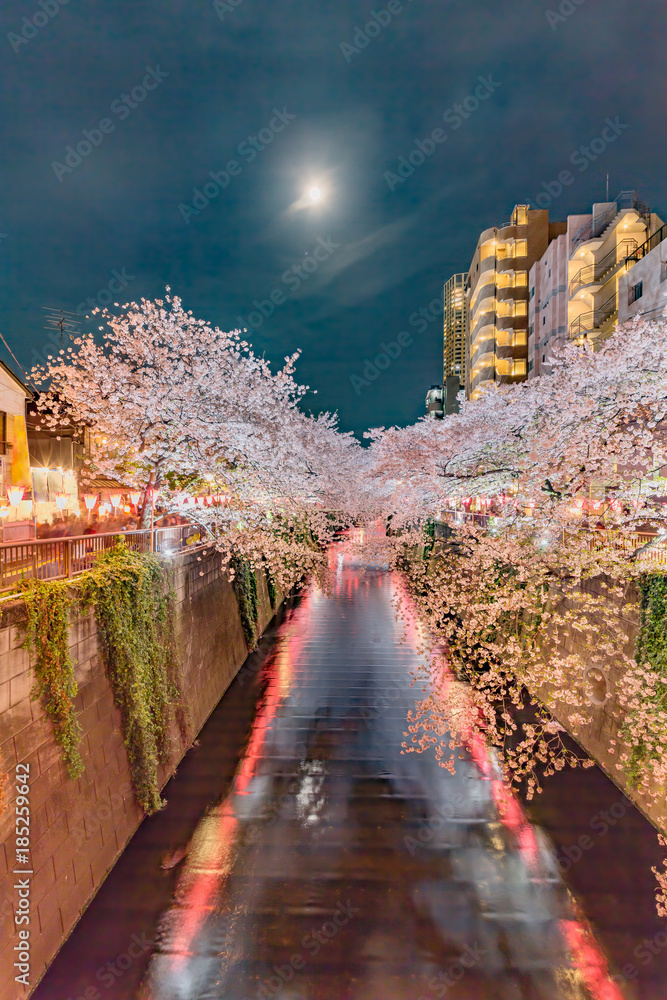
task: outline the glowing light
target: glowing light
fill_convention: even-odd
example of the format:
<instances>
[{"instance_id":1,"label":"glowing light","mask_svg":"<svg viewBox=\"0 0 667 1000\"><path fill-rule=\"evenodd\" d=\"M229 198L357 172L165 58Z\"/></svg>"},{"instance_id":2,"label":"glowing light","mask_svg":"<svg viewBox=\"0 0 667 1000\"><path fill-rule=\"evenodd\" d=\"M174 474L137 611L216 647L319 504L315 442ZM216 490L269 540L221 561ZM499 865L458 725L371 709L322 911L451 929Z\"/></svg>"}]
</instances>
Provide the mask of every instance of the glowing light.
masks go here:
<instances>
[{"instance_id":1,"label":"glowing light","mask_svg":"<svg viewBox=\"0 0 667 1000\"><path fill-rule=\"evenodd\" d=\"M13 486L7 488L7 495L11 505L18 507L23 498L25 490L25 487L21 486Z\"/></svg>"},{"instance_id":2,"label":"glowing light","mask_svg":"<svg viewBox=\"0 0 667 1000\"><path fill-rule=\"evenodd\" d=\"M122 501L122 493L111 493L109 498L112 505L114 509L117 509L120 505Z\"/></svg>"},{"instance_id":3,"label":"glowing light","mask_svg":"<svg viewBox=\"0 0 667 1000\"><path fill-rule=\"evenodd\" d=\"M56 505L61 511L64 510L67 505L68 497L66 493L58 492L55 496L55 501Z\"/></svg>"},{"instance_id":4,"label":"glowing light","mask_svg":"<svg viewBox=\"0 0 667 1000\"><path fill-rule=\"evenodd\" d=\"M97 494L84 494L83 497L84 503L86 507L89 511L93 510L97 502L98 496Z\"/></svg>"},{"instance_id":5,"label":"glowing light","mask_svg":"<svg viewBox=\"0 0 667 1000\"><path fill-rule=\"evenodd\" d=\"M7 506L3 507L0 507L0 519L4 520L9 514L11 510L11 507Z\"/></svg>"},{"instance_id":6,"label":"glowing light","mask_svg":"<svg viewBox=\"0 0 667 1000\"><path fill-rule=\"evenodd\" d=\"M131 503L136 507L137 507L141 499L141 495L142 495L140 491L130 491L129 495Z\"/></svg>"},{"instance_id":7,"label":"glowing light","mask_svg":"<svg viewBox=\"0 0 667 1000\"><path fill-rule=\"evenodd\" d=\"M323 194L322 189L317 186L312 186L309 191L309 197L312 203L316 203L322 200Z\"/></svg>"}]
</instances>

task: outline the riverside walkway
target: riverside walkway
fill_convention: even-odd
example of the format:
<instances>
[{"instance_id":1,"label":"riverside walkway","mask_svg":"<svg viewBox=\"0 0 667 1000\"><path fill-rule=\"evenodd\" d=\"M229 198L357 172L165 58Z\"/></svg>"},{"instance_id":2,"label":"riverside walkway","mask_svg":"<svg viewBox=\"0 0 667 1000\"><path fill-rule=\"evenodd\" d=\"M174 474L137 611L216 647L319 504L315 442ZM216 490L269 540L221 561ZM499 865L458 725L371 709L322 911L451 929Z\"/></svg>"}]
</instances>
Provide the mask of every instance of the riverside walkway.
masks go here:
<instances>
[{"instance_id":1,"label":"riverside walkway","mask_svg":"<svg viewBox=\"0 0 667 1000\"><path fill-rule=\"evenodd\" d=\"M452 775L429 754L402 754L407 712L423 694L410 683L418 661L412 629L396 616L392 599L401 583L381 569L358 566L341 552L334 564L332 589L324 593L312 585L246 665L167 789L168 808L145 821L35 994L37 1000L376 1000L659 1000L667 995L664 959L657 953L646 968L632 953L635 946L662 926L651 922L650 871L622 890L631 894L614 910L603 898L613 874L602 872L600 855L593 848L575 871L585 893L572 892L560 872L551 839L527 819L521 803L507 795L490 753L463 754ZM576 844L582 824L567 796L585 795L585 818L621 796L599 771L562 776L572 783L542 807L561 834L570 807L573 819L561 840ZM617 857L620 844L646 842L646 823L627 805L623 820L599 847ZM618 969L627 954L636 974L628 979Z\"/></svg>"}]
</instances>

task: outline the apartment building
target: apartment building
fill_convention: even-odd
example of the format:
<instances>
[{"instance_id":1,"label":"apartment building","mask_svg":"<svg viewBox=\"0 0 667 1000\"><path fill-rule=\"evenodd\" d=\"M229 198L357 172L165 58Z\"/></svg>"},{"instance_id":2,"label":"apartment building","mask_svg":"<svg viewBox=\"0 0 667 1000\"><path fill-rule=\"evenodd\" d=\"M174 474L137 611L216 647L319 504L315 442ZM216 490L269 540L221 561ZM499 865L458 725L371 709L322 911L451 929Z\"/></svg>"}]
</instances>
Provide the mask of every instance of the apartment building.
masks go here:
<instances>
[{"instance_id":1,"label":"apartment building","mask_svg":"<svg viewBox=\"0 0 667 1000\"><path fill-rule=\"evenodd\" d=\"M611 202L595 203L590 214L569 216L561 234L554 234L541 258L531 266L529 274L528 345L528 375L534 377L549 371L549 358L555 346L567 342L602 341L612 332L619 317L619 288L621 280L640 258L641 249L662 226L662 220L639 201L635 191L625 191ZM623 286L628 287L629 276Z\"/></svg>"},{"instance_id":2,"label":"apartment building","mask_svg":"<svg viewBox=\"0 0 667 1000\"><path fill-rule=\"evenodd\" d=\"M452 276L444 286L444 330L443 353L443 384L447 382L448 377L458 376L461 388L465 385L465 342L466 308L465 288L467 275L463 272Z\"/></svg>"},{"instance_id":3,"label":"apartment building","mask_svg":"<svg viewBox=\"0 0 667 1000\"><path fill-rule=\"evenodd\" d=\"M491 382L512 383L525 379L528 371L528 333L529 273L534 264L541 259L552 240L566 231L566 223L550 223L548 209L533 209L524 204L515 206L509 222L486 230L480 235L466 282L465 379L466 397L474 399L479 395L483 386Z\"/></svg>"},{"instance_id":4,"label":"apartment building","mask_svg":"<svg viewBox=\"0 0 667 1000\"><path fill-rule=\"evenodd\" d=\"M619 278L618 303L618 323L622 324L639 316L650 320L662 318L667 307L667 226L662 226L643 244L629 258Z\"/></svg>"}]
</instances>

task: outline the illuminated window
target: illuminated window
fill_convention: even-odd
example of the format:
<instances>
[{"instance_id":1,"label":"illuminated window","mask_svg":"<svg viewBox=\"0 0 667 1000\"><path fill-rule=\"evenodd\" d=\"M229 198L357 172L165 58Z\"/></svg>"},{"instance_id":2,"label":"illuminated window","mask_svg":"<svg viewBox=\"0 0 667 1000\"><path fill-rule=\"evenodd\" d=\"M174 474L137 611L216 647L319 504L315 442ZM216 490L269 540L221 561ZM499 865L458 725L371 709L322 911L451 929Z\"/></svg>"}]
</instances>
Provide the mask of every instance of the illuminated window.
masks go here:
<instances>
[{"instance_id":1,"label":"illuminated window","mask_svg":"<svg viewBox=\"0 0 667 1000\"><path fill-rule=\"evenodd\" d=\"M527 343L527 332L524 328L523 330L516 330L514 333L513 346L525 346Z\"/></svg>"},{"instance_id":2,"label":"illuminated window","mask_svg":"<svg viewBox=\"0 0 667 1000\"><path fill-rule=\"evenodd\" d=\"M527 225L528 221L528 213L529 207L526 205L517 205L512 215L512 224L519 226Z\"/></svg>"},{"instance_id":3,"label":"illuminated window","mask_svg":"<svg viewBox=\"0 0 667 1000\"><path fill-rule=\"evenodd\" d=\"M516 376L522 376L526 375L526 359L519 359L514 361L513 366L513 370L512 374Z\"/></svg>"},{"instance_id":4,"label":"illuminated window","mask_svg":"<svg viewBox=\"0 0 667 1000\"><path fill-rule=\"evenodd\" d=\"M515 250L514 256L519 257L523 257L527 256L527 240L517 240L515 244L514 250Z\"/></svg>"},{"instance_id":5,"label":"illuminated window","mask_svg":"<svg viewBox=\"0 0 667 1000\"><path fill-rule=\"evenodd\" d=\"M499 376L509 376L513 374L513 363L512 359L500 358L496 360L496 371Z\"/></svg>"},{"instance_id":6,"label":"illuminated window","mask_svg":"<svg viewBox=\"0 0 667 1000\"><path fill-rule=\"evenodd\" d=\"M528 271L515 271L515 287L527 287L528 281Z\"/></svg>"},{"instance_id":7,"label":"illuminated window","mask_svg":"<svg viewBox=\"0 0 667 1000\"><path fill-rule=\"evenodd\" d=\"M524 300L519 300L515 302L514 316L527 316L527 302Z\"/></svg>"}]
</instances>

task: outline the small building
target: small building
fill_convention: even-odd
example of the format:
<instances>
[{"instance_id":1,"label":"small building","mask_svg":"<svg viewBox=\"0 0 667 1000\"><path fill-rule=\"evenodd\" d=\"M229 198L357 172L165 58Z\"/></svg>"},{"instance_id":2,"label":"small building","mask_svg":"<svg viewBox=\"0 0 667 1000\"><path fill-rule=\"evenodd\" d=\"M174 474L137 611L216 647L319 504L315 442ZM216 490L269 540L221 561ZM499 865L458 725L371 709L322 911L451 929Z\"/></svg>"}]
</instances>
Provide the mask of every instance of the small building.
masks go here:
<instances>
[{"instance_id":1,"label":"small building","mask_svg":"<svg viewBox=\"0 0 667 1000\"><path fill-rule=\"evenodd\" d=\"M436 419L442 419L444 416L444 398L443 385L432 385L426 395L426 411L428 415Z\"/></svg>"}]
</instances>

